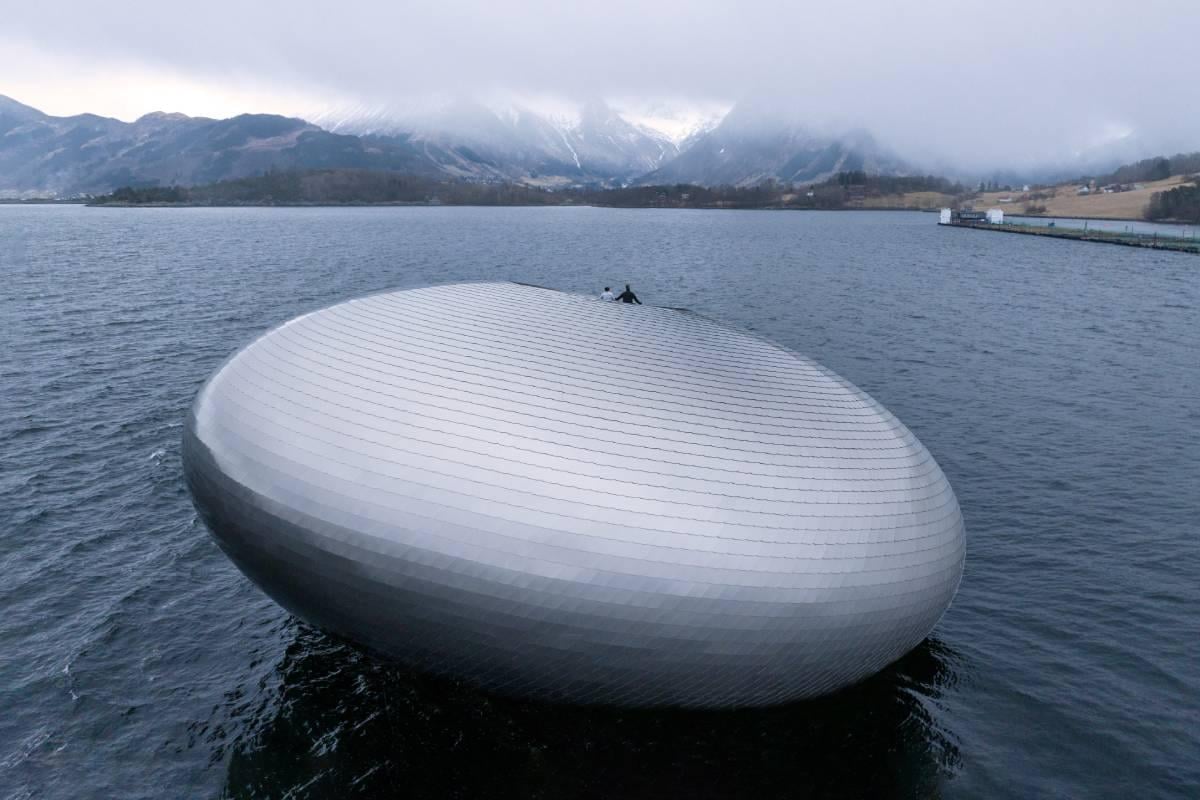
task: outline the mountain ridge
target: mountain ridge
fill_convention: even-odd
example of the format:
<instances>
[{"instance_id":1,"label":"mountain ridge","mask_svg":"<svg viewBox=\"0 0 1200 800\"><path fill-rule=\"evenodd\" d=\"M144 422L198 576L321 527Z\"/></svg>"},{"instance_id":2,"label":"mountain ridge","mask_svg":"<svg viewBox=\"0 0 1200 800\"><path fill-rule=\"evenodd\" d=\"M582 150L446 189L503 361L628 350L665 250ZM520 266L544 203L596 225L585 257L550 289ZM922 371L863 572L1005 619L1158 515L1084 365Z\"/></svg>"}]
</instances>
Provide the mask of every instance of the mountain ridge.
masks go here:
<instances>
[{"instance_id":1,"label":"mountain ridge","mask_svg":"<svg viewBox=\"0 0 1200 800\"><path fill-rule=\"evenodd\" d=\"M23 194L64 195L108 192L122 185L193 185L248 176L269 168L374 168L470 180L523 182L541 185L619 185L643 174L678 152L672 143L628 122L602 103L584 107L579 124L569 128L527 111L505 119L479 104L459 103L407 126L357 132L342 124L335 133L301 118L267 114L244 114L221 120L156 110L130 123L86 113L58 118L0 94L0 191L9 196Z\"/></svg>"},{"instance_id":2,"label":"mountain ridge","mask_svg":"<svg viewBox=\"0 0 1200 800\"><path fill-rule=\"evenodd\" d=\"M149 112L130 123L89 113L59 118L0 94L0 197L64 197L106 193L120 187L196 185L251 176L273 169L379 169L424 177L487 182L513 182L549 188L587 187L598 188L661 184L752 186L770 180L793 186L812 186L840 172L861 171L871 174L901 176L922 172L881 145L866 130L824 131L807 121L796 106L746 101L701 122L677 138L639 122L636 114L624 114L598 98L555 114L515 103L500 106L453 97L409 111L361 108L323 114L313 120L270 114L244 114L221 120L163 111Z\"/></svg>"}]
</instances>

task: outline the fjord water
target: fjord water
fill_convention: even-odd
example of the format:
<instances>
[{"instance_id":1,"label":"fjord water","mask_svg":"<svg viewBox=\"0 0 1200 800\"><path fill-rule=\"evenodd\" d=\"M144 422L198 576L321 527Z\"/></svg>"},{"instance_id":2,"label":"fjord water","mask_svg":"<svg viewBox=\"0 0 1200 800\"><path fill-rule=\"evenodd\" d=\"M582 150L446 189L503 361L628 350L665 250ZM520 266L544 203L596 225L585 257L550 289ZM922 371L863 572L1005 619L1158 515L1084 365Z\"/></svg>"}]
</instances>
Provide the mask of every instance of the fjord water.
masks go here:
<instances>
[{"instance_id":1,"label":"fjord water","mask_svg":"<svg viewBox=\"0 0 1200 800\"><path fill-rule=\"evenodd\" d=\"M633 797L855 796L860 797L1192 797L1200 786L1200 432L1200 257L940 228L934 216L911 213L725 212L569 208L141 209L0 206L0 797L216 796ZM714 713L577 709L511 701L386 665L289 617L232 567L198 522L182 482L180 427L197 388L229 353L265 329L307 310L380 289L470 279L509 279L587 293L629 282L647 303L684 307L727 320L801 350L865 389L903 420L936 456L956 490L967 523L968 557L961 592L929 640L883 674L831 697L772 709ZM622 369L621 363L595 363L596 381Z\"/></svg>"}]
</instances>

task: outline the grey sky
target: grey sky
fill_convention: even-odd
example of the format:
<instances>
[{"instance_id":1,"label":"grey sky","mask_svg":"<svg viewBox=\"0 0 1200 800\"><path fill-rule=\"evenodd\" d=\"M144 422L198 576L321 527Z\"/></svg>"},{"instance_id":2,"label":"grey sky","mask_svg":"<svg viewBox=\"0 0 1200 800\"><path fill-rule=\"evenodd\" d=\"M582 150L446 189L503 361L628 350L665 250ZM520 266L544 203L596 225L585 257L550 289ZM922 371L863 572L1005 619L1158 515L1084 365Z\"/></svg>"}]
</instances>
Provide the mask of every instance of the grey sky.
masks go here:
<instances>
[{"instance_id":1,"label":"grey sky","mask_svg":"<svg viewBox=\"0 0 1200 800\"><path fill-rule=\"evenodd\" d=\"M1131 155L1200 147L1200 7L1198 0L1115 2L995 1L798 3L674 2L514 3L449 0L421 3L214 0L201 4L150 2L10 4L0 25L0 92L56 114L89 111L128 118L156 109L223 115L252 110L303 114L336 103L387 104L433 92L522 92L577 98L599 96L729 104L747 96L771 97L816 126L865 126L901 153L935 162L1020 165L1097 149L1127 149Z\"/></svg>"}]
</instances>

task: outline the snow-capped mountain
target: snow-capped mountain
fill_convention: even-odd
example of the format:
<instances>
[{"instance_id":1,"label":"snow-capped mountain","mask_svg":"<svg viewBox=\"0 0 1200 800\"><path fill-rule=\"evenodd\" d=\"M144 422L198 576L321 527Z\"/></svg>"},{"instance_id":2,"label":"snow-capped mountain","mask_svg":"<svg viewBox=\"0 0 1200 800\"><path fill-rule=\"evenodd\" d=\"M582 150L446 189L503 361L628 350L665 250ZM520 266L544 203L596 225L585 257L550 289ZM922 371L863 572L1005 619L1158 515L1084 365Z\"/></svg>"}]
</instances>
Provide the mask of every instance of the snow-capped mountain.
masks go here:
<instances>
[{"instance_id":1,"label":"snow-capped mountain","mask_svg":"<svg viewBox=\"0 0 1200 800\"><path fill-rule=\"evenodd\" d=\"M682 148L679 156L638 179L641 184L690 183L705 185L755 185L769 179L787 183L812 183L821 181L841 171L862 170L873 173L898 174L906 170L905 163L878 146L870 135L862 131L839 133L820 132L797 113L785 109L749 104L737 105L715 126L692 137Z\"/></svg>"},{"instance_id":2,"label":"snow-capped mountain","mask_svg":"<svg viewBox=\"0 0 1200 800\"><path fill-rule=\"evenodd\" d=\"M879 174L907 174L913 170L864 131L835 131L805 118L795 105L768 102L742 103L730 110L718 104L594 100L581 104L543 98L494 98L483 101L437 95L393 106L353 106L327 110L304 119L267 114L245 114L221 120L155 112L130 122L87 114L58 118L0 95L0 197L53 196L107 192L122 186L191 185L261 174L264 170L349 169L385 170L429 178L516 182L548 186L610 186L675 183L753 185L769 179L792 184L815 184L841 171L858 170ZM1100 174L1158 151L1131 130L1115 130L1074 150L987 174L932 160L923 161L922 170L967 179L983 177L1008 183L1057 180L1083 174Z\"/></svg>"},{"instance_id":3,"label":"snow-capped mountain","mask_svg":"<svg viewBox=\"0 0 1200 800\"><path fill-rule=\"evenodd\" d=\"M730 110L729 104L713 101L691 101L676 99L617 98L609 103L623 118L634 125L669 139L682 151L696 138L717 126Z\"/></svg>"},{"instance_id":4,"label":"snow-capped mountain","mask_svg":"<svg viewBox=\"0 0 1200 800\"><path fill-rule=\"evenodd\" d=\"M520 105L499 106L458 99L438 99L399 114L390 108L359 108L320 116L317 125L304 119L251 113L221 120L155 112L130 123L88 114L57 118L5 97L0 97L0 195L64 195L106 192L124 185L190 185L258 174L267 169L355 168L393 170L415 175L455 179L517 181L539 185L623 185L677 156L678 148L669 137L629 122L600 100L546 114Z\"/></svg>"},{"instance_id":5,"label":"snow-capped mountain","mask_svg":"<svg viewBox=\"0 0 1200 800\"><path fill-rule=\"evenodd\" d=\"M631 123L600 99L577 106L535 109L521 102L484 102L453 97L404 106L342 109L323 112L314 118L319 125L333 131L401 140L420 151L450 177L513 180L549 185L593 184L614 185L628 182L677 156L679 146L668 136L647 127Z\"/></svg>"},{"instance_id":6,"label":"snow-capped mountain","mask_svg":"<svg viewBox=\"0 0 1200 800\"><path fill-rule=\"evenodd\" d=\"M0 196L53 196L107 192L121 186L192 185L261 174L265 170L332 168L384 169L420 175L438 175L439 170L403 140L333 134L301 119L265 114L246 114L223 120L155 112L130 123L89 114L61 117L49 115L0 95Z\"/></svg>"},{"instance_id":7,"label":"snow-capped mountain","mask_svg":"<svg viewBox=\"0 0 1200 800\"><path fill-rule=\"evenodd\" d=\"M323 113L313 121L272 115L242 115L224 121L153 112L131 123L90 115L56 118L6 98L0 98L0 192L60 194L109 191L122 185L190 185L258 174L267 169L359 168L391 170L421 176L471 180L523 182L547 186L679 183L752 185L770 179L791 183L814 183L845 169L897 174L905 165L884 151L865 133L838 134L816 133L802 118L770 105L739 105L725 115L659 107L621 112L599 99L576 106L434 98L401 108L353 108Z\"/></svg>"}]
</instances>

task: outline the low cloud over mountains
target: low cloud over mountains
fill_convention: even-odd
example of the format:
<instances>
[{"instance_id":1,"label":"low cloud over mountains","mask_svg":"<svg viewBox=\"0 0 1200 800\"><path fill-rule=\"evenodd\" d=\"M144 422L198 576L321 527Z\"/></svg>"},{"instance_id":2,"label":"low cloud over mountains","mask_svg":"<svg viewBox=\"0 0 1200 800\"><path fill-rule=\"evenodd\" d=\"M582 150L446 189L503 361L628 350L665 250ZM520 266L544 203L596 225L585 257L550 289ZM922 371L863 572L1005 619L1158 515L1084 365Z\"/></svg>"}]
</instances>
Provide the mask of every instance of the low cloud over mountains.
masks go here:
<instances>
[{"instance_id":1,"label":"low cloud over mountains","mask_svg":"<svg viewBox=\"0 0 1200 800\"><path fill-rule=\"evenodd\" d=\"M883 154L868 135L817 135L797 120L763 119L746 109L737 109L681 140L629 119L599 100L588 102L569 115L556 116L520 107L496 108L470 101L454 101L400 120L362 113L320 118L320 126L298 118L253 114L221 120L153 112L130 123L89 114L58 118L0 96L0 191L9 196L35 195L54 196L107 192L119 186L191 185L257 174L269 169L368 168L447 178L516 181L547 186L585 185L608 186L653 182L749 185L771 178L787 182L815 182L845 168L897 174L905 168L900 160Z\"/></svg>"}]
</instances>

